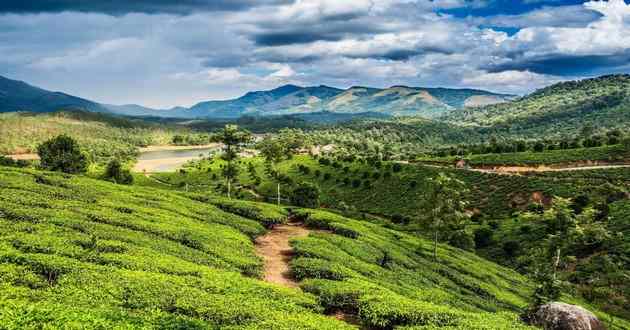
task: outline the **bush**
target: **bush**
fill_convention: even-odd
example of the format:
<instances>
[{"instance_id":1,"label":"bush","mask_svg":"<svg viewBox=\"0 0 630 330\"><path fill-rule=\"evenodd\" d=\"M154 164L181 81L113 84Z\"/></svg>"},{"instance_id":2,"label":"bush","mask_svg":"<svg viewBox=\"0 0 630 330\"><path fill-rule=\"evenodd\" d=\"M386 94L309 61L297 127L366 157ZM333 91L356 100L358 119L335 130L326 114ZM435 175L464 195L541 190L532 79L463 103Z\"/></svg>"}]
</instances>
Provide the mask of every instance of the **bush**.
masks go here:
<instances>
[{"instance_id":1,"label":"bush","mask_svg":"<svg viewBox=\"0 0 630 330\"><path fill-rule=\"evenodd\" d=\"M295 279L300 280L307 278L325 279L334 280L342 280L350 276L351 272L349 269L336 263L321 259L300 257L301 258L294 259L291 263L291 270Z\"/></svg>"},{"instance_id":2,"label":"bush","mask_svg":"<svg viewBox=\"0 0 630 330\"><path fill-rule=\"evenodd\" d=\"M492 242L493 237L493 232L490 228L484 227L480 228L478 228L474 233L474 238L475 246L478 248L483 248L489 246Z\"/></svg>"},{"instance_id":3,"label":"bush","mask_svg":"<svg viewBox=\"0 0 630 330\"><path fill-rule=\"evenodd\" d=\"M502 248L505 255L511 258L515 256L517 256L516 255L520 249L520 245L518 241L511 240L503 243Z\"/></svg>"},{"instance_id":4,"label":"bush","mask_svg":"<svg viewBox=\"0 0 630 330\"><path fill-rule=\"evenodd\" d=\"M353 229L349 226L339 223L331 223L328 225L334 233L342 236L354 239L358 238L359 234L360 233Z\"/></svg>"},{"instance_id":5,"label":"bush","mask_svg":"<svg viewBox=\"0 0 630 330\"><path fill-rule=\"evenodd\" d=\"M128 169L123 169L121 164L118 160L114 159L108 163L104 174L104 178L109 181L120 184L133 184L133 177Z\"/></svg>"},{"instance_id":6,"label":"bush","mask_svg":"<svg viewBox=\"0 0 630 330\"><path fill-rule=\"evenodd\" d=\"M315 208L319 207L320 202L319 199L320 195L320 191L318 187L310 183L302 182L294 189L290 198L291 204L302 207Z\"/></svg>"},{"instance_id":7,"label":"bush","mask_svg":"<svg viewBox=\"0 0 630 330\"><path fill-rule=\"evenodd\" d=\"M12 158L6 157L2 155L0 155L0 166L15 166L15 162Z\"/></svg>"},{"instance_id":8,"label":"bush","mask_svg":"<svg viewBox=\"0 0 630 330\"><path fill-rule=\"evenodd\" d=\"M394 163L392 167L393 172L395 172L396 173L401 171L402 169L402 165L399 163Z\"/></svg>"},{"instance_id":9,"label":"bush","mask_svg":"<svg viewBox=\"0 0 630 330\"><path fill-rule=\"evenodd\" d=\"M473 250L475 247L475 242L473 236L465 230L457 230L450 234L449 240L449 244L455 247L466 250Z\"/></svg>"},{"instance_id":10,"label":"bush","mask_svg":"<svg viewBox=\"0 0 630 330\"><path fill-rule=\"evenodd\" d=\"M60 135L39 145L37 149L40 160L40 166L44 169L54 171L59 171L72 174L86 172L88 163L86 156L81 152L78 144L74 139L66 135Z\"/></svg>"}]
</instances>

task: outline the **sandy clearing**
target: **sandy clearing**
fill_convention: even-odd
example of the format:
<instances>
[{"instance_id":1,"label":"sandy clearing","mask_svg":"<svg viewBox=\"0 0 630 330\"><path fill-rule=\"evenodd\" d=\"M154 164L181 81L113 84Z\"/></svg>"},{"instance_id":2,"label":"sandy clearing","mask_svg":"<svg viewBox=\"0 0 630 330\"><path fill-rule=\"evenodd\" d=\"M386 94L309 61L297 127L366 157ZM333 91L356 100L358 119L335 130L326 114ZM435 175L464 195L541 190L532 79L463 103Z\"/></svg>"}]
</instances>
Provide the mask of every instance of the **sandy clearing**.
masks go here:
<instances>
[{"instance_id":1,"label":"sandy clearing","mask_svg":"<svg viewBox=\"0 0 630 330\"><path fill-rule=\"evenodd\" d=\"M187 145L183 146L177 145L178 146L172 145L159 145L144 147L138 149L140 153L159 151L170 151L185 150L206 149L218 148L223 144L217 143L211 143L213 144L199 145Z\"/></svg>"},{"instance_id":2,"label":"sandy clearing","mask_svg":"<svg viewBox=\"0 0 630 330\"><path fill-rule=\"evenodd\" d=\"M38 154L34 153L28 153L26 154L22 154L8 155L6 156L15 160L39 160L39 158Z\"/></svg>"}]
</instances>

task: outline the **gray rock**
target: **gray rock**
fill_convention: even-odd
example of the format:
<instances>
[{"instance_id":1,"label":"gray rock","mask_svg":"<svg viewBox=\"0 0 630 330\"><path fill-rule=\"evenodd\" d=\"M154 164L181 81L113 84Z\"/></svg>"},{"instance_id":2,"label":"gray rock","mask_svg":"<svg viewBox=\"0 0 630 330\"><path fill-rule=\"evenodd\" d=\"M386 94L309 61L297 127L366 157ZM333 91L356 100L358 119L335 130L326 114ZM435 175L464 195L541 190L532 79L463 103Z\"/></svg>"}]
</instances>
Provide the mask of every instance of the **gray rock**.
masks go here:
<instances>
[{"instance_id":1,"label":"gray rock","mask_svg":"<svg viewBox=\"0 0 630 330\"><path fill-rule=\"evenodd\" d=\"M552 302L539 307L530 314L527 321L532 325L539 326L546 330L606 330L606 328L593 313L579 306L558 302Z\"/></svg>"}]
</instances>

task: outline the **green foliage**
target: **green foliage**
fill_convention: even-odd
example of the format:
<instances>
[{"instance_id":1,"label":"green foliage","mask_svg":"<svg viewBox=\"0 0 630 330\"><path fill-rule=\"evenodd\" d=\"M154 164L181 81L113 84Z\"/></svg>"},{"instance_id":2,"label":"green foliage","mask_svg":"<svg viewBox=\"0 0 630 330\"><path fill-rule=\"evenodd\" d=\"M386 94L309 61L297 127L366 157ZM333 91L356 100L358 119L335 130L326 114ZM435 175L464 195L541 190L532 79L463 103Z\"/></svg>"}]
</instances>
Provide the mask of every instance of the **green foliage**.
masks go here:
<instances>
[{"instance_id":1,"label":"green foliage","mask_svg":"<svg viewBox=\"0 0 630 330\"><path fill-rule=\"evenodd\" d=\"M210 143L207 134L197 134L182 125L167 125L151 123L145 120L124 118L103 114L78 111L63 111L59 112L35 114L31 113L6 113L0 114L0 132L3 132L3 137L0 141L0 154L27 153L33 153L37 151L37 146L47 140L59 135L68 135L77 140L90 161L103 164L107 163L110 159L115 158L125 161L131 160L137 156L137 148L152 145L165 145L170 143L173 135L178 134L184 136L199 136L204 135L205 139L195 138L194 144Z\"/></svg>"},{"instance_id":2,"label":"green foliage","mask_svg":"<svg viewBox=\"0 0 630 330\"><path fill-rule=\"evenodd\" d=\"M291 204L302 207L315 208L319 207L320 202L319 198L320 194L320 189L313 184L305 182L298 184L296 188L292 191L291 198Z\"/></svg>"},{"instance_id":3,"label":"green foliage","mask_svg":"<svg viewBox=\"0 0 630 330\"><path fill-rule=\"evenodd\" d=\"M466 188L464 182L440 172L435 178L429 178L429 184L430 190L426 197L426 202L430 211L427 215L422 214L418 217L428 222L428 227L434 232L434 258L437 258L437 245L439 237L439 233L447 232L449 236L449 242L454 243L459 247L467 249L474 248L474 242L465 231L465 227L468 217L465 211L467 204L463 197L466 192Z\"/></svg>"},{"instance_id":4,"label":"green foliage","mask_svg":"<svg viewBox=\"0 0 630 330\"><path fill-rule=\"evenodd\" d=\"M262 262L254 253L253 238L265 232L259 222L220 209L209 203L195 200L195 196L157 189L115 185L104 181L53 173L2 167L0 173L0 324L7 329L58 328L114 328L254 329L258 328L291 329L351 329L349 325L321 314L322 310L315 296L265 283L257 279L262 270ZM35 182L38 176L45 178L46 184Z\"/></svg>"},{"instance_id":5,"label":"green foliage","mask_svg":"<svg viewBox=\"0 0 630 330\"><path fill-rule=\"evenodd\" d=\"M66 135L60 135L39 145L37 149L40 160L40 167L47 170L54 171L58 171L68 173L81 173L87 170L88 163L86 157L81 151L77 142L72 138Z\"/></svg>"},{"instance_id":6,"label":"green foliage","mask_svg":"<svg viewBox=\"0 0 630 330\"><path fill-rule=\"evenodd\" d=\"M465 123L483 126L492 126L492 130L496 132L505 132L514 135L537 137L543 135L547 137L583 133L582 127L626 128L630 115L628 104L630 99L628 91L630 84L630 75L611 75L579 81L564 82L547 87L513 102L488 106L481 108L472 108L452 112L447 116L447 120L454 123Z\"/></svg>"},{"instance_id":7,"label":"green foliage","mask_svg":"<svg viewBox=\"0 0 630 330\"><path fill-rule=\"evenodd\" d=\"M104 175L104 179L120 184L133 184L133 177L129 170L123 168L120 162L116 159L109 161L106 167Z\"/></svg>"}]
</instances>

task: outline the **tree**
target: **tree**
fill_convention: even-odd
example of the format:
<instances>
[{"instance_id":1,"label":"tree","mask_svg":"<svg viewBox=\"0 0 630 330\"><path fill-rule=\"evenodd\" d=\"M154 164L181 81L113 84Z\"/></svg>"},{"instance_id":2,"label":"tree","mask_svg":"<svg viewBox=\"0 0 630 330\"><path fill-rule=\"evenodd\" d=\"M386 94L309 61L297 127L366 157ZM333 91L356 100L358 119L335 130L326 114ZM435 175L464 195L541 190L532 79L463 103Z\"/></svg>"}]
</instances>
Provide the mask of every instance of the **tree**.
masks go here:
<instances>
[{"instance_id":1,"label":"tree","mask_svg":"<svg viewBox=\"0 0 630 330\"><path fill-rule=\"evenodd\" d=\"M277 205L280 206L281 196L279 172L276 166L286 157L286 153L288 150L287 146L283 144L281 140L273 137L267 136L260 142L259 147L261 154L265 159L266 163L266 171L269 176L275 179L277 183Z\"/></svg>"},{"instance_id":2,"label":"tree","mask_svg":"<svg viewBox=\"0 0 630 330\"><path fill-rule=\"evenodd\" d=\"M104 178L115 183L122 184L129 184L133 183L133 177L128 169L123 169L121 163L117 159L113 159L108 163L104 174Z\"/></svg>"},{"instance_id":3,"label":"tree","mask_svg":"<svg viewBox=\"0 0 630 330\"><path fill-rule=\"evenodd\" d=\"M77 173L82 173L86 171L88 163L86 156L82 153L78 144L72 137L65 135L60 135L43 143L37 147L37 151L40 158L40 166L44 169L54 171L59 171L72 174Z\"/></svg>"},{"instance_id":4,"label":"tree","mask_svg":"<svg viewBox=\"0 0 630 330\"><path fill-rule=\"evenodd\" d=\"M245 144L251 142L252 136L248 131L239 129L237 125L226 125L220 133L214 137L216 141L223 143L223 151L221 158L227 162L226 166L222 170L227 183L227 194L228 198L231 198L231 183L238 174L238 167L236 163L238 159L240 151Z\"/></svg>"},{"instance_id":5,"label":"tree","mask_svg":"<svg viewBox=\"0 0 630 330\"><path fill-rule=\"evenodd\" d=\"M469 218L465 211L467 203L464 199L464 195L467 191L464 182L440 172L437 177L429 179L429 192L426 197L426 202L430 210L429 215L429 228L434 232L434 259L437 259L437 247L440 232L450 232L455 237L462 236L466 223ZM426 219L425 214L420 217Z\"/></svg>"},{"instance_id":6,"label":"tree","mask_svg":"<svg viewBox=\"0 0 630 330\"><path fill-rule=\"evenodd\" d=\"M558 276L559 271L564 260L568 258L567 251L584 251L599 246L609 238L610 234L603 223L596 221L596 211L592 208L583 208L578 215L572 207L573 203L568 199L555 197L551 208L541 214L527 213L521 215L531 221L541 222L546 224L548 236L541 247L533 256L534 265L533 278L539 283L534 295L535 304L543 304L549 301L555 300L559 297L561 282Z\"/></svg>"},{"instance_id":7,"label":"tree","mask_svg":"<svg viewBox=\"0 0 630 330\"><path fill-rule=\"evenodd\" d=\"M291 204L302 207L315 208L319 207L320 200L319 202L320 191L318 187L310 183L305 182L299 184L293 191L290 200L291 200Z\"/></svg>"}]
</instances>

